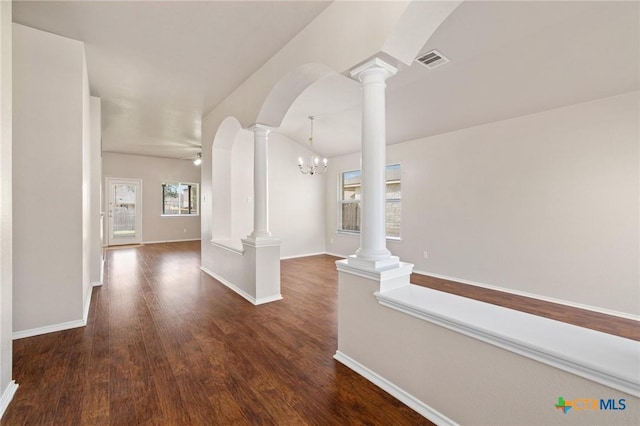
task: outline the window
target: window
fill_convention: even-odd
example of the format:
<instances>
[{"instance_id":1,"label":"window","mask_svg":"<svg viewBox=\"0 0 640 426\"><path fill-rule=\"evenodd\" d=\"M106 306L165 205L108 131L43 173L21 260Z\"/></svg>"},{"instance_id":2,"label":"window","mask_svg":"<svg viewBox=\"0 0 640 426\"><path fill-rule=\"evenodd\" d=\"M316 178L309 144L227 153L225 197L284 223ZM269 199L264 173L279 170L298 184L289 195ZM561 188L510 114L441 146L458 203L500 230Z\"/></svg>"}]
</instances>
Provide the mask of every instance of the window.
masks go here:
<instances>
[{"instance_id":1,"label":"window","mask_svg":"<svg viewBox=\"0 0 640 426\"><path fill-rule=\"evenodd\" d=\"M168 182L162 184L162 189L163 193L162 200L162 215L174 216L195 215L199 215L199 184L193 183Z\"/></svg>"},{"instance_id":2,"label":"window","mask_svg":"<svg viewBox=\"0 0 640 426\"><path fill-rule=\"evenodd\" d=\"M340 177L339 212L339 231L358 233L360 229L361 173L360 170L343 172ZM399 238L400 234L401 202L401 193L400 164L386 166L386 237Z\"/></svg>"}]
</instances>

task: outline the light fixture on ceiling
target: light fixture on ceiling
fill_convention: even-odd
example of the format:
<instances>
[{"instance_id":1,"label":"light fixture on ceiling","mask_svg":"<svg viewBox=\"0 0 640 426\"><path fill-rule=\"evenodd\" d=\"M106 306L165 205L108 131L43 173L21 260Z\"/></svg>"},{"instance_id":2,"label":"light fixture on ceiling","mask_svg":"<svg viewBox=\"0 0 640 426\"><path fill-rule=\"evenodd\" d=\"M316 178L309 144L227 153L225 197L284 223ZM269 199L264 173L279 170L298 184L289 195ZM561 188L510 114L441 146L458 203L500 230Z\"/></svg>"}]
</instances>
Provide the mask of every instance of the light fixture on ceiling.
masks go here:
<instances>
[{"instance_id":1,"label":"light fixture on ceiling","mask_svg":"<svg viewBox=\"0 0 640 426\"><path fill-rule=\"evenodd\" d=\"M315 155L311 154L306 165L302 157L298 157L298 164L300 171L304 174L308 174L312 175L317 174L321 174L326 172L328 164L328 160L325 158L321 159ZM313 124L314 116L309 116L310 124L310 134L309 141L310 147L312 150L313 138Z\"/></svg>"},{"instance_id":2,"label":"light fixture on ceiling","mask_svg":"<svg viewBox=\"0 0 640 426\"><path fill-rule=\"evenodd\" d=\"M197 157L193 162L194 165L197 166L201 165L202 161L202 154L198 152Z\"/></svg>"}]
</instances>

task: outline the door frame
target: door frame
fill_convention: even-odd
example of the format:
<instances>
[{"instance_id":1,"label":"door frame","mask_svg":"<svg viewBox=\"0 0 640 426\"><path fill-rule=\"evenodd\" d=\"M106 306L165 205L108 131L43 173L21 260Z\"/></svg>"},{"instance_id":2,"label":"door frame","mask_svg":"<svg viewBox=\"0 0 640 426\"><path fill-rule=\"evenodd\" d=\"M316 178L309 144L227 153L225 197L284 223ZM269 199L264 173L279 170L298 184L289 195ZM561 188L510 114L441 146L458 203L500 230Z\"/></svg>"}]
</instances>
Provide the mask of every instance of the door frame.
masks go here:
<instances>
[{"instance_id":1,"label":"door frame","mask_svg":"<svg viewBox=\"0 0 640 426\"><path fill-rule=\"evenodd\" d=\"M123 178L105 177L105 202L107 219L105 224L106 236L105 241L107 246L112 246L132 244L138 244L142 243L142 232L143 226L142 222L143 202L143 183L142 179L132 178ZM113 226L112 215L112 207L110 203L111 191L111 185L116 183L131 184L135 184L138 189L136 193L136 236L122 240L113 241L112 226Z\"/></svg>"}]
</instances>

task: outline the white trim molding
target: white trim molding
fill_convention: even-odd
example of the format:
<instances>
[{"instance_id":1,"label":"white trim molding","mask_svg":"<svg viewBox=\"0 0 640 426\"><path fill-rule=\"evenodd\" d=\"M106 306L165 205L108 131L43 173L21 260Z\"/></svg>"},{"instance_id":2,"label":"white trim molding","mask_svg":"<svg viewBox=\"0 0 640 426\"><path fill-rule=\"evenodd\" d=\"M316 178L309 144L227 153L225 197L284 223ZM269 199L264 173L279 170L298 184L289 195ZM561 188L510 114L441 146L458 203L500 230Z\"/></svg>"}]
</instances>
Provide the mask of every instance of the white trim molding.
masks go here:
<instances>
[{"instance_id":1,"label":"white trim molding","mask_svg":"<svg viewBox=\"0 0 640 426\"><path fill-rule=\"evenodd\" d=\"M281 245L281 240L277 238L273 237L257 237L249 236L249 237L242 239L242 244L247 246L256 248L265 247L273 247Z\"/></svg>"},{"instance_id":2,"label":"white trim molding","mask_svg":"<svg viewBox=\"0 0 640 426\"><path fill-rule=\"evenodd\" d=\"M545 364L635 396L640 398L640 342L518 311L415 285L410 285L374 294L381 305L446 328ZM596 352L592 348L602 348Z\"/></svg>"},{"instance_id":3,"label":"white trim molding","mask_svg":"<svg viewBox=\"0 0 640 426\"><path fill-rule=\"evenodd\" d=\"M256 299L226 279L205 267L201 266L200 269L236 293L250 302L255 305L256 303Z\"/></svg>"},{"instance_id":4,"label":"white trim molding","mask_svg":"<svg viewBox=\"0 0 640 426\"><path fill-rule=\"evenodd\" d=\"M256 299L254 305L259 305L268 303L280 300L284 299L283 298L281 294L277 294L271 296L258 298Z\"/></svg>"},{"instance_id":5,"label":"white trim molding","mask_svg":"<svg viewBox=\"0 0 640 426\"><path fill-rule=\"evenodd\" d=\"M182 239L170 240L150 241L144 241L139 244L159 244L164 243L183 242L196 241L200 241L200 238L191 238L189 239Z\"/></svg>"},{"instance_id":6,"label":"white trim molding","mask_svg":"<svg viewBox=\"0 0 640 426\"><path fill-rule=\"evenodd\" d=\"M95 282L91 284L93 288L94 287L102 286L104 282L104 269L105 265L104 250L103 251L101 260L100 273L100 278L98 282Z\"/></svg>"},{"instance_id":7,"label":"white trim molding","mask_svg":"<svg viewBox=\"0 0 640 426\"><path fill-rule=\"evenodd\" d=\"M338 350L333 358L362 376L403 403L421 415L437 425L446 426L448 425L453 426L458 425L454 421L402 389L393 383L369 369L344 353Z\"/></svg>"},{"instance_id":8,"label":"white trim molding","mask_svg":"<svg viewBox=\"0 0 640 426\"><path fill-rule=\"evenodd\" d=\"M216 240L210 240L210 242L213 246L218 247L236 254L243 255L244 251L243 245L241 240L221 239Z\"/></svg>"},{"instance_id":9,"label":"white trim molding","mask_svg":"<svg viewBox=\"0 0 640 426\"><path fill-rule=\"evenodd\" d=\"M285 260L299 258L316 256L328 254L325 252L317 252L315 253L310 253L293 255L281 257L280 260Z\"/></svg>"},{"instance_id":10,"label":"white trim molding","mask_svg":"<svg viewBox=\"0 0 640 426\"><path fill-rule=\"evenodd\" d=\"M347 256L341 254L330 252L323 253L331 256L338 257L344 259L348 258L347 257Z\"/></svg>"},{"instance_id":11,"label":"white trim molding","mask_svg":"<svg viewBox=\"0 0 640 426\"><path fill-rule=\"evenodd\" d=\"M13 332L12 339L15 340L55 332L82 327L86 326L86 321L82 320L75 320L62 323L55 324L42 327L25 330L16 332Z\"/></svg>"},{"instance_id":12,"label":"white trim molding","mask_svg":"<svg viewBox=\"0 0 640 426\"><path fill-rule=\"evenodd\" d=\"M259 305L279 300L283 300L281 294L274 295L257 299L252 296L229 281L205 267L201 266L200 269L204 272L224 285L248 301L254 305Z\"/></svg>"},{"instance_id":13,"label":"white trim molding","mask_svg":"<svg viewBox=\"0 0 640 426\"><path fill-rule=\"evenodd\" d=\"M640 321L640 315L636 315L632 314L598 307L555 298L502 287L458 278L444 275L427 272L419 270L412 271L417 274L446 280L488 289L516 295L535 299L557 304L581 309L632 320Z\"/></svg>"},{"instance_id":14,"label":"white trim molding","mask_svg":"<svg viewBox=\"0 0 640 426\"><path fill-rule=\"evenodd\" d=\"M356 266L350 264L355 257L355 255L347 259L340 260L335 262L338 272L342 272L363 278L372 280L378 282L380 291L389 291L395 288L403 287L409 284L410 275L413 268L413 264L403 262L399 262L393 266L383 269L366 269L361 267L356 262Z\"/></svg>"},{"instance_id":15,"label":"white trim molding","mask_svg":"<svg viewBox=\"0 0 640 426\"><path fill-rule=\"evenodd\" d=\"M83 321L85 326L88 322L88 318L90 307L92 297L93 287L94 286L90 286L88 289L83 311Z\"/></svg>"},{"instance_id":16,"label":"white trim molding","mask_svg":"<svg viewBox=\"0 0 640 426\"><path fill-rule=\"evenodd\" d=\"M13 379L8 385L0 398L0 419L1 419L13 398L19 386Z\"/></svg>"}]
</instances>

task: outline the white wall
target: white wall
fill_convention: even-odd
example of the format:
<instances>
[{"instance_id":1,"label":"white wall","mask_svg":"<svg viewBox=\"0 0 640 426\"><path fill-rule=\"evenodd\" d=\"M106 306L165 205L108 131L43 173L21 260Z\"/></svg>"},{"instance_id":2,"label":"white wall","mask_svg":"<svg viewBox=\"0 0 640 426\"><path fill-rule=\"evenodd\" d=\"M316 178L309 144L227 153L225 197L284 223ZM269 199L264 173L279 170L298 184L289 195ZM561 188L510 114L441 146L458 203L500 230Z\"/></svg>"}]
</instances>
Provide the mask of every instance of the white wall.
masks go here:
<instances>
[{"instance_id":1,"label":"white wall","mask_svg":"<svg viewBox=\"0 0 640 426\"><path fill-rule=\"evenodd\" d=\"M102 269L103 253L101 229L102 222L101 217L102 208L101 201L102 187L101 183L102 179L101 129L101 100L97 97L91 97L90 102L91 133L90 156L91 171L89 196L90 198L90 226L89 230L90 238L90 284L95 285L102 284Z\"/></svg>"},{"instance_id":2,"label":"white wall","mask_svg":"<svg viewBox=\"0 0 640 426\"><path fill-rule=\"evenodd\" d=\"M283 135L273 132L269 135L269 165L270 229L273 235L281 239L281 258L325 252L325 209L324 205L325 187L325 175L304 175L298 170L298 157L308 158L311 152Z\"/></svg>"},{"instance_id":3,"label":"white wall","mask_svg":"<svg viewBox=\"0 0 640 426\"><path fill-rule=\"evenodd\" d=\"M91 108L89 85L86 63L86 59L83 46L82 53L82 167L82 259L83 319L86 324L89 308L92 289L91 282L92 227L95 217L92 217L91 203L92 155L92 131Z\"/></svg>"},{"instance_id":4,"label":"white wall","mask_svg":"<svg viewBox=\"0 0 640 426\"><path fill-rule=\"evenodd\" d=\"M12 100L12 60L11 1L2 1L0 5L0 418L15 392L15 385L12 380L12 287L13 281L12 268L12 120L11 116Z\"/></svg>"},{"instance_id":5,"label":"white wall","mask_svg":"<svg viewBox=\"0 0 640 426\"><path fill-rule=\"evenodd\" d=\"M325 252L325 209L323 204L325 191L325 175L310 176L301 174L296 163L299 156L307 158L312 152L273 130L269 135L268 144L269 192L269 228L273 236L281 240L281 257L292 257ZM231 239L239 248L241 239L246 237L253 231L253 133L246 130L240 130L235 137L230 152L230 163L229 178L219 180L215 185L230 185L230 200L231 208L230 213Z\"/></svg>"},{"instance_id":6,"label":"white wall","mask_svg":"<svg viewBox=\"0 0 640 426\"><path fill-rule=\"evenodd\" d=\"M83 263L83 190L83 146L87 133L83 131L87 92L83 78L84 48L80 42L20 25L13 24L13 236L13 270L14 274L13 309L13 322L14 334L24 335L83 325L83 276L85 269Z\"/></svg>"},{"instance_id":7,"label":"white wall","mask_svg":"<svg viewBox=\"0 0 640 426\"><path fill-rule=\"evenodd\" d=\"M325 252L325 209L323 204L325 189L325 175L310 176L301 174L297 166L298 157L308 158L311 152L285 136L272 131L269 135L268 150L269 180L269 227L272 235L281 240L281 258L321 253ZM253 231L253 133L248 131L241 131L237 136L232 149L231 193L232 215L232 239L246 238Z\"/></svg>"},{"instance_id":8,"label":"white wall","mask_svg":"<svg viewBox=\"0 0 640 426\"><path fill-rule=\"evenodd\" d=\"M239 244L239 240L248 236L253 230L253 211L254 207L253 196L253 155L254 149L253 132L248 130L244 130L237 133L231 149L231 156L230 179L224 183L230 187L230 191L231 239Z\"/></svg>"},{"instance_id":9,"label":"white wall","mask_svg":"<svg viewBox=\"0 0 640 426\"><path fill-rule=\"evenodd\" d=\"M414 263L417 270L633 315L640 315L639 230L639 92L626 94L489 124L391 146L387 150L388 163L402 163L402 242L388 242L388 248L404 261ZM327 252L343 255L353 254L359 245L359 238L337 234L337 177L339 172L359 168L359 154L331 159L327 183ZM422 251L428 251L428 260L422 258Z\"/></svg>"},{"instance_id":10,"label":"white wall","mask_svg":"<svg viewBox=\"0 0 640 426\"><path fill-rule=\"evenodd\" d=\"M143 196L142 233L143 242L157 242L200 239L200 216L178 217L162 217L162 182L177 182L200 183L200 167L194 165L193 161L144 156L121 154L104 152L102 166L103 178L128 178L141 179ZM105 197L107 191L105 186Z\"/></svg>"},{"instance_id":11,"label":"white wall","mask_svg":"<svg viewBox=\"0 0 640 426\"><path fill-rule=\"evenodd\" d=\"M394 385L385 388L399 393L426 412L433 410L460 425L635 425L640 415L640 398L632 395L514 352L381 305L374 295L380 285L378 281L340 272L338 305L339 315L338 350L368 370L364 374L370 379L386 380ZM609 410L580 411L575 409L565 414L553 407L561 395L568 401L581 398L626 400L626 410ZM616 352L620 348L605 348L616 354L612 358L629 364L631 350ZM564 335L568 348L575 347L574 335ZM564 347L556 361L571 353L570 349L565 354ZM537 340L522 346L536 348ZM495 330L482 329L492 336ZM441 419L438 423L445 424L450 422ZM450 322L456 325L459 317ZM439 318L437 309L433 316Z\"/></svg>"}]
</instances>

